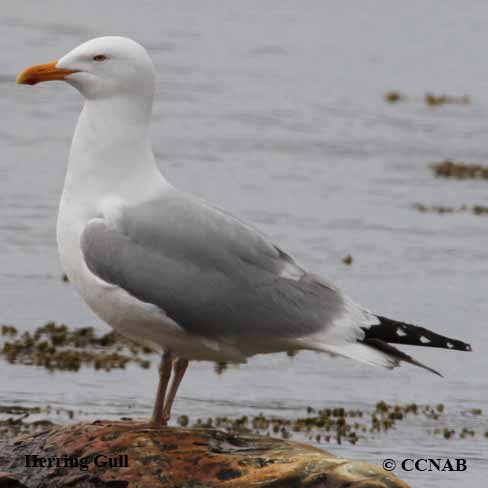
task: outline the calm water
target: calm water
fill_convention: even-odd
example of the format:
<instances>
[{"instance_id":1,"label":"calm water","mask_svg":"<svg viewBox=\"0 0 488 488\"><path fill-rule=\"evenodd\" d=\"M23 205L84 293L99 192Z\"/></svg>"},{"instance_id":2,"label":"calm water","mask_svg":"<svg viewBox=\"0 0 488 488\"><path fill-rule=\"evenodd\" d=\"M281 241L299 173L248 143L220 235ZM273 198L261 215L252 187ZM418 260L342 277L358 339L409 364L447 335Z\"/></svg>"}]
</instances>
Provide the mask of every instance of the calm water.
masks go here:
<instances>
[{"instance_id":1,"label":"calm water","mask_svg":"<svg viewBox=\"0 0 488 488\"><path fill-rule=\"evenodd\" d=\"M85 306L72 287L61 283L55 240L55 221L70 141L82 101L68 85L54 83L22 88L13 83L15 74L28 65L57 58L81 42L97 35L118 34L136 38L149 49L159 71L159 90L153 126L154 146L162 169L170 181L250 220L309 267L337 283L358 301L378 313L417 323L473 343L474 353L406 348L420 360L444 372L444 380L407 365L392 372L366 368L350 361L303 353L293 360L281 355L254 358L248 365L216 376L210 363L194 363L181 387L174 413L195 416L258 414L301 416L306 405L370 408L380 399L392 402L446 403L449 419L439 425L487 431L488 389L488 299L488 216L420 214L410 207L417 202L432 205L488 204L488 182L437 180L430 174L427 163L448 157L474 163L488 163L488 5L482 0L461 3L452 1L370 2L273 1L221 2L128 2L2 1L2 64L0 76L0 278L0 321L29 330L51 319L75 326L92 325L108 330ZM1 363L0 404L57 405L82 411L82 417L149 416L156 385L156 371L135 368L107 373L58 373ZM449 440L426 434L423 421L403 423L395 432L351 446L329 446L333 452L379 464L385 457L468 457L467 473L396 473L418 487L478 486L488 475L488 439ZM421 98L428 91L472 96L472 105L427 108ZM387 105L381 97L388 89L397 89L413 97L407 104ZM485 416L473 419L463 412L475 407L484 408ZM340 259L350 252L355 261L347 268Z\"/></svg>"}]
</instances>

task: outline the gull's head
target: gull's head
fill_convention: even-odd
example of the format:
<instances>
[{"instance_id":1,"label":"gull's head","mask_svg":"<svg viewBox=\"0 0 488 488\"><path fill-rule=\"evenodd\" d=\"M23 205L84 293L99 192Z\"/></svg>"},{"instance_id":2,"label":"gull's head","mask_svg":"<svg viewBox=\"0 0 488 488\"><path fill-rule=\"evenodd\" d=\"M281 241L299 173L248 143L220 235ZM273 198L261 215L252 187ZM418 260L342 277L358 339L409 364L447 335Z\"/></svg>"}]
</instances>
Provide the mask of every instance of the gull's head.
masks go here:
<instances>
[{"instance_id":1,"label":"gull's head","mask_svg":"<svg viewBox=\"0 0 488 488\"><path fill-rule=\"evenodd\" d=\"M75 48L60 59L46 64L36 65L28 68L18 75L16 83L33 85L43 81L64 80L79 90L84 97L89 99L104 98L121 95L131 96L140 95L153 96L155 85L155 71L154 66L146 50L139 43L127 38L111 36L96 38L88 41Z\"/></svg>"}]
</instances>

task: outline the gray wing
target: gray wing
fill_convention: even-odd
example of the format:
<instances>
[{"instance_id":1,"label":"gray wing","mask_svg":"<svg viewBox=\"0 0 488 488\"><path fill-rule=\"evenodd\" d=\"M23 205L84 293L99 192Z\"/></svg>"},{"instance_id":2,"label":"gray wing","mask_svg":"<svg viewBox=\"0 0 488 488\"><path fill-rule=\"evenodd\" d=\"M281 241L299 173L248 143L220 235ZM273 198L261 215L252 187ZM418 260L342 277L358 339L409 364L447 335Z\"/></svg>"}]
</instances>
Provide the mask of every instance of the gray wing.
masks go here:
<instances>
[{"instance_id":1,"label":"gray wing","mask_svg":"<svg viewBox=\"0 0 488 488\"><path fill-rule=\"evenodd\" d=\"M334 288L317 277L302 270L291 257L272 244L255 230L220 210L210 207L188 195L174 191L156 200L123 209L115 225L109 225L102 219L97 219L88 224L81 237L82 251L89 270L104 280L120 287L140 300L156 305L188 332L206 337L261 336L301 337L323 330L343 311L342 297Z\"/></svg>"}]
</instances>

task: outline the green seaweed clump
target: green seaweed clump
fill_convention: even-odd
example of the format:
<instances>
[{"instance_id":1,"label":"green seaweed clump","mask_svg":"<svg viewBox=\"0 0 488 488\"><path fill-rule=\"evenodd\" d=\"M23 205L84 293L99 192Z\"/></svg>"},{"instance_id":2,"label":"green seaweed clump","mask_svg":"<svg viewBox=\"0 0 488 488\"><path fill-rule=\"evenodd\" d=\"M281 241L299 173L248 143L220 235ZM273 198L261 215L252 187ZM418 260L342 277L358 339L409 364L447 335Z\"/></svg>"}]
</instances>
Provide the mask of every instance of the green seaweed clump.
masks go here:
<instances>
[{"instance_id":1,"label":"green seaweed clump","mask_svg":"<svg viewBox=\"0 0 488 488\"><path fill-rule=\"evenodd\" d=\"M474 205L471 210L473 214L478 215L483 215L488 214L488 207L486 206L478 205Z\"/></svg>"},{"instance_id":2,"label":"green seaweed clump","mask_svg":"<svg viewBox=\"0 0 488 488\"><path fill-rule=\"evenodd\" d=\"M13 326L6 325L2 325L0 330L1 336L7 336L14 337L18 334L18 330Z\"/></svg>"},{"instance_id":3,"label":"green seaweed clump","mask_svg":"<svg viewBox=\"0 0 488 488\"><path fill-rule=\"evenodd\" d=\"M448 214L469 212L475 215L488 215L488 206L476 205L470 207L463 205L459 207L443 206L429 206L422 204L417 203L413 207L420 212L426 213Z\"/></svg>"},{"instance_id":4,"label":"green seaweed clump","mask_svg":"<svg viewBox=\"0 0 488 488\"><path fill-rule=\"evenodd\" d=\"M488 179L488 166L484 166L475 164L467 164L446 159L447 160L432 164L431 167L435 175L440 177L462 179Z\"/></svg>"},{"instance_id":5,"label":"green seaweed clump","mask_svg":"<svg viewBox=\"0 0 488 488\"><path fill-rule=\"evenodd\" d=\"M224 373L228 368L228 363L221 361L223 362L215 362L214 365L214 370L216 374L220 375Z\"/></svg>"},{"instance_id":6,"label":"green seaweed clump","mask_svg":"<svg viewBox=\"0 0 488 488\"><path fill-rule=\"evenodd\" d=\"M82 365L89 365L97 369L102 369L108 371L115 368L124 368L132 362L145 369L151 365L149 361L138 356L151 353L150 349L138 345L113 332L97 335L93 327L86 327L75 329L69 329L67 325L50 322L39 327L34 332L24 331L20 336L15 328L11 326L2 326L1 331L2 337L9 337L3 343L0 349L0 356L4 357L10 364L18 364L40 366L52 371L57 370L78 371Z\"/></svg>"},{"instance_id":7,"label":"green seaweed clump","mask_svg":"<svg viewBox=\"0 0 488 488\"><path fill-rule=\"evenodd\" d=\"M390 91L386 93L385 92L384 99L389 103L395 103L407 100L406 96L397 91Z\"/></svg>"},{"instance_id":8,"label":"green seaweed clump","mask_svg":"<svg viewBox=\"0 0 488 488\"><path fill-rule=\"evenodd\" d=\"M438 95L435 95L431 93L427 93L424 98L425 103L429 106L439 106L447 104L469 104L471 101L470 97L466 95L462 96Z\"/></svg>"},{"instance_id":9,"label":"green seaweed clump","mask_svg":"<svg viewBox=\"0 0 488 488\"><path fill-rule=\"evenodd\" d=\"M190 426L200 428L217 428L224 429L228 432L240 435L251 434L280 436L287 439L296 434L301 434L318 443L323 442L334 442L338 444L345 442L354 444L371 436L387 433L396 427L399 422L404 422L413 416L422 416L427 420L436 422L445 421L446 410L444 404L430 405L420 405L413 403L402 405L394 405L380 400L371 411L341 407L318 409L309 406L306 410L306 415L296 418L286 418L274 416L269 417L261 413L255 416L244 415L237 417L230 417L222 416L206 419L198 418L192 424L188 416L182 416L178 418L178 425L185 427ZM436 434L441 434L447 439L451 439L456 433L446 427L438 427L428 432ZM460 438L477 435L474 430L466 428L460 433Z\"/></svg>"}]
</instances>

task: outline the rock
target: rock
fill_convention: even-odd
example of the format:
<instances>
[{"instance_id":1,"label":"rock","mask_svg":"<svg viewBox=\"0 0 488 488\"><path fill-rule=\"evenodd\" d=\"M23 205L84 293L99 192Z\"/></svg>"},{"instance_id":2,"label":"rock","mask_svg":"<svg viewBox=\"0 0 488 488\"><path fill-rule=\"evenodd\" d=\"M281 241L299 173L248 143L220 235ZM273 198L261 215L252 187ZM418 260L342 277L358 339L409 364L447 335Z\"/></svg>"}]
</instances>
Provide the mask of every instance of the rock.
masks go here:
<instances>
[{"instance_id":1,"label":"rock","mask_svg":"<svg viewBox=\"0 0 488 488\"><path fill-rule=\"evenodd\" d=\"M237 436L217 430L177 428L172 427L156 429L146 423L131 421L97 421L57 427L45 432L19 437L10 442L0 457L0 469L11 484L3 484L0 476L0 487L35 487L120 488L124 487L143 488L167 487L176 488L207 488L218 487L241 488L296 488L336 488L349 486L357 488L409 488L406 484L382 468L364 462L340 459L325 451L308 445L273 438L245 435ZM44 467L26 467L26 455L38 455L37 463L44 463ZM91 460L74 463L73 458Z\"/></svg>"},{"instance_id":2,"label":"rock","mask_svg":"<svg viewBox=\"0 0 488 488\"><path fill-rule=\"evenodd\" d=\"M17 480L12 474L4 472L0 472L0 488L26 488L26 486L22 483Z\"/></svg>"}]
</instances>

